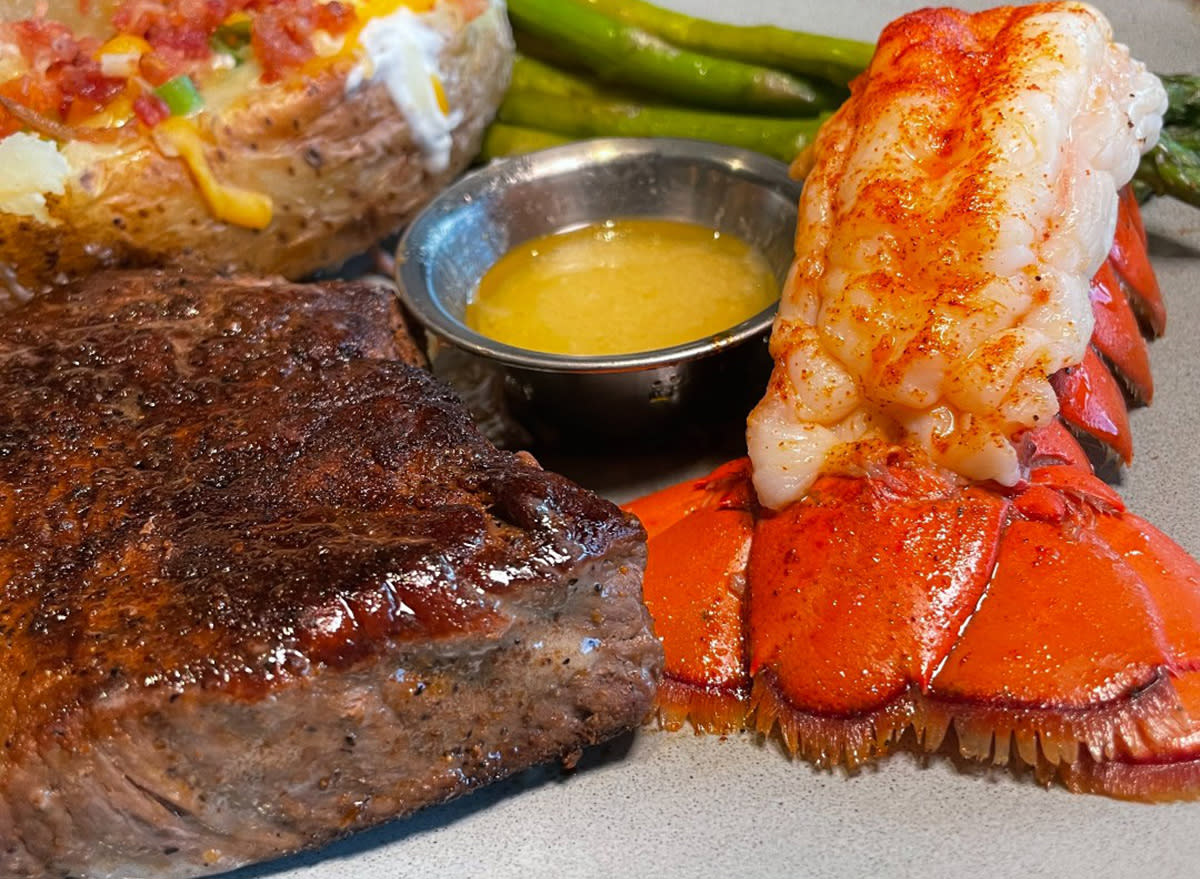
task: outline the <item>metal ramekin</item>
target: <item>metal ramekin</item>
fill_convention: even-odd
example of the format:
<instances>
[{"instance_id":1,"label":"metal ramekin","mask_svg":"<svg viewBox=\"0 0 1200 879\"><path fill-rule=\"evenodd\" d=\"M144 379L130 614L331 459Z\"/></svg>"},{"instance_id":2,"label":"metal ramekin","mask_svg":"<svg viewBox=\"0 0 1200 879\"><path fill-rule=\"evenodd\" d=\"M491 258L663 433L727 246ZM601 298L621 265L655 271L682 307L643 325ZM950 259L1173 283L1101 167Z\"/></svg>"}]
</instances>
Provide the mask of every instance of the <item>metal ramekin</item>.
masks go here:
<instances>
[{"instance_id":1,"label":"metal ramekin","mask_svg":"<svg viewBox=\"0 0 1200 879\"><path fill-rule=\"evenodd\" d=\"M397 277L406 307L438 338L502 368L512 409L538 437L628 437L675 429L682 420L705 421L734 412L743 415L762 390L769 363L764 343L775 311L774 306L720 333L668 348L611 356L576 356L545 353L513 347L476 333L463 323L463 313L483 274L513 246L531 238L611 218L639 217L690 221L741 237L763 253L782 284L791 263L800 185L788 177L785 164L751 151L703 142L677 139L599 139L567 145L491 164L468 175L439 195L410 225L398 248Z\"/></svg>"}]
</instances>

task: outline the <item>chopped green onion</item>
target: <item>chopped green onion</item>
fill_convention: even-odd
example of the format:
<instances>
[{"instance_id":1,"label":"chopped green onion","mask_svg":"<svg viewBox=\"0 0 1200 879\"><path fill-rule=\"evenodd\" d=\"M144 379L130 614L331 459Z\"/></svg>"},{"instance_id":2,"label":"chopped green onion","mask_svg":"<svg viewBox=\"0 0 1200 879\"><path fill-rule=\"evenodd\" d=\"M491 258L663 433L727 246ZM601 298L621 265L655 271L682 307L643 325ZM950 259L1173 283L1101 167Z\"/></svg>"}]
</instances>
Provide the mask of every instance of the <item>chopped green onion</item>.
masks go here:
<instances>
[{"instance_id":1,"label":"chopped green onion","mask_svg":"<svg viewBox=\"0 0 1200 879\"><path fill-rule=\"evenodd\" d=\"M239 20L228 22L219 26L213 35L213 41L231 49L238 49L243 47L251 41L251 21L247 17Z\"/></svg>"},{"instance_id":2,"label":"chopped green onion","mask_svg":"<svg viewBox=\"0 0 1200 879\"><path fill-rule=\"evenodd\" d=\"M214 33L210 40L210 46L212 50L232 57L235 61L239 65L247 60L251 51L251 23L249 19L243 19L221 25Z\"/></svg>"},{"instance_id":3,"label":"chopped green onion","mask_svg":"<svg viewBox=\"0 0 1200 879\"><path fill-rule=\"evenodd\" d=\"M204 102L190 77L186 75L180 75L168 81L154 90L155 94L164 101L173 116L185 116L193 114L202 108Z\"/></svg>"}]
</instances>

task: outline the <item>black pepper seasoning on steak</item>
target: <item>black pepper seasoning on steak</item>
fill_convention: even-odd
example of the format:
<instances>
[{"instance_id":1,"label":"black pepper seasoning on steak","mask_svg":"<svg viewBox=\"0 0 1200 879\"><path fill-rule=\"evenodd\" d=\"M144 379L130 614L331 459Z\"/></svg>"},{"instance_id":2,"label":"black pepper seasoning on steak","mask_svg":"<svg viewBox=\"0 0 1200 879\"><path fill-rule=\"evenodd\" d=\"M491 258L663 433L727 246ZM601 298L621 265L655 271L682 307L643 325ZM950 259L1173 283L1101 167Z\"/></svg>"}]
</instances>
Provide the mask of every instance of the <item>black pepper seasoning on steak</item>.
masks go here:
<instances>
[{"instance_id":1,"label":"black pepper seasoning on steak","mask_svg":"<svg viewBox=\"0 0 1200 879\"><path fill-rule=\"evenodd\" d=\"M645 537L638 523L602 499L482 439L454 397L420 368L390 293L367 285L204 280L167 272L105 274L5 315L0 325L0 711L0 876L200 876L313 845L459 794L544 760L567 757L640 722L649 710L662 659L640 596Z\"/></svg>"}]
</instances>

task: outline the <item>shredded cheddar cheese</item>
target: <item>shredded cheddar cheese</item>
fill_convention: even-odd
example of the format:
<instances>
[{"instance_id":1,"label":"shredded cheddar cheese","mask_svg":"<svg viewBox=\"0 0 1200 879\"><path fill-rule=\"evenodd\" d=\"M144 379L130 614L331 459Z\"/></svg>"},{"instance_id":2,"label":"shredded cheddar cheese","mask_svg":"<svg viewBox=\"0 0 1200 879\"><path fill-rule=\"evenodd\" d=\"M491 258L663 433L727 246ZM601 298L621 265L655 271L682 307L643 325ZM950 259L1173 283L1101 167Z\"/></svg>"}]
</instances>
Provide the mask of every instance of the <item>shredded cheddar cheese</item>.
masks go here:
<instances>
[{"instance_id":1,"label":"shredded cheddar cheese","mask_svg":"<svg viewBox=\"0 0 1200 879\"><path fill-rule=\"evenodd\" d=\"M438 106L443 115L449 115L450 111L449 102L441 79L437 75L432 75L431 81Z\"/></svg>"},{"instance_id":2,"label":"shredded cheddar cheese","mask_svg":"<svg viewBox=\"0 0 1200 879\"><path fill-rule=\"evenodd\" d=\"M145 39L128 33L120 33L107 41L95 52L95 56L98 60L106 55L119 54L135 54L140 55L151 51L151 46Z\"/></svg>"},{"instance_id":3,"label":"shredded cheddar cheese","mask_svg":"<svg viewBox=\"0 0 1200 879\"><path fill-rule=\"evenodd\" d=\"M270 222L273 215L272 199L265 194L220 183L215 177L205 154L203 138L192 121L181 117L172 117L159 124L154 130L155 140L165 155L178 156L186 165L214 217L224 222L252 229L264 229Z\"/></svg>"},{"instance_id":4,"label":"shredded cheddar cheese","mask_svg":"<svg viewBox=\"0 0 1200 879\"><path fill-rule=\"evenodd\" d=\"M79 122L80 126L91 129L119 128L129 122L134 116L133 103L129 88L102 110L85 118Z\"/></svg>"},{"instance_id":5,"label":"shredded cheddar cheese","mask_svg":"<svg viewBox=\"0 0 1200 879\"><path fill-rule=\"evenodd\" d=\"M360 22L364 22L373 18L391 14L402 8L406 8L417 14L431 11L436 4L436 0L355 0L354 5Z\"/></svg>"},{"instance_id":6,"label":"shredded cheddar cheese","mask_svg":"<svg viewBox=\"0 0 1200 879\"><path fill-rule=\"evenodd\" d=\"M101 72L107 77L125 79L133 77L138 73L139 63L143 55L151 51L151 47L145 39L129 34L119 34L106 42L97 50L94 56L99 63Z\"/></svg>"}]
</instances>

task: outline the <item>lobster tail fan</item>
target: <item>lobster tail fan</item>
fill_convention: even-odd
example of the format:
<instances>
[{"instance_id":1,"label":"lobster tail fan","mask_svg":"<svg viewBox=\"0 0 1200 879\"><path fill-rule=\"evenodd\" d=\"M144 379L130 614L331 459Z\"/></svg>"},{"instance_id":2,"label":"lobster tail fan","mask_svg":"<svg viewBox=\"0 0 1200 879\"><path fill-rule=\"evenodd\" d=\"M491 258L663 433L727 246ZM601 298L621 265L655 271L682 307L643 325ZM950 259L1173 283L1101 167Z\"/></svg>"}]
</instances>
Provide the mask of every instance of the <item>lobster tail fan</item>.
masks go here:
<instances>
[{"instance_id":1,"label":"lobster tail fan","mask_svg":"<svg viewBox=\"0 0 1200 879\"><path fill-rule=\"evenodd\" d=\"M952 741L963 756L997 763L1026 762L1046 781L1056 777L1074 789L1140 798L1200 796L1200 564L1154 527L1127 511L1119 496L1093 474L1078 445L1058 423L1026 435L1020 447L1031 469L1027 481L1012 489L965 483L922 460L897 451L872 476L822 476L805 499L773 513L747 503L749 470L741 461L668 497L682 513L651 538L645 600L659 621L667 655L664 718L677 726L688 718L700 729L725 731L743 726L779 736L790 750L820 765L856 765L888 750L911 730L919 747L934 751ZM664 498L653 496L640 504L665 515Z\"/></svg>"}]
</instances>

